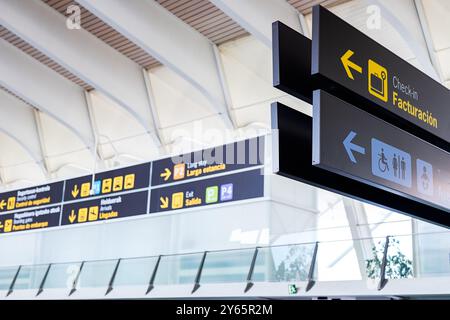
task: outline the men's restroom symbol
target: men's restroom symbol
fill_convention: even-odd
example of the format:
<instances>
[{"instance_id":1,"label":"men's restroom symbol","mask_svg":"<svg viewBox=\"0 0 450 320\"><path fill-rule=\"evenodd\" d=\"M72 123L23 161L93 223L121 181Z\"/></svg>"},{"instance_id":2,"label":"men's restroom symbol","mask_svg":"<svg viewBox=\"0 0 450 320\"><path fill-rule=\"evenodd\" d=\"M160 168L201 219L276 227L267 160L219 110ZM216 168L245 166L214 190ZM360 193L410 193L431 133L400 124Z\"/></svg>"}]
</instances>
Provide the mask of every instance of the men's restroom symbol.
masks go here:
<instances>
[{"instance_id":1,"label":"men's restroom symbol","mask_svg":"<svg viewBox=\"0 0 450 320\"><path fill-rule=\"evenodd\" d=\"M394 171L394 177L404 180L406 179L406 162L404 157L401 157L401 156L394 153L393 157L392 158L392 167Z\"/></svg>"}]
</instances>

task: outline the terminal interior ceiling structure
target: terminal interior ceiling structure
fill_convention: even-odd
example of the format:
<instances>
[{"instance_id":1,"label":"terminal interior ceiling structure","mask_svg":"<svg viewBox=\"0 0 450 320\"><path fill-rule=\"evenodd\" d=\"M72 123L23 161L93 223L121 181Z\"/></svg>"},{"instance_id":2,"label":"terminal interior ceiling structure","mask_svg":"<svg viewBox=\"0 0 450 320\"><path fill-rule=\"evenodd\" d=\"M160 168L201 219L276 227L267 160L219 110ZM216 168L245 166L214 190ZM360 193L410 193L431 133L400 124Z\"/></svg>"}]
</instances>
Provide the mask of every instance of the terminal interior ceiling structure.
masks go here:
<instances>
[{"instance_id":1,"label":"terminal interior ceiling structure","mask_svg":"<svg viewBox=\"0 0 450 320\"><path fill-rule=\"evenodd\" d=\"M444 0L139 0L132 1L114 0L0 0L0 188L1 192L89 174L119 167L127 166L260 135L271 135L270 103L278 101L308 115L313 113L310 105L274 88L272 84L271 24L277 19L311 39L312 6L321 4L358 29L450 89L450 1ZM324 281L353 280L352 275L362 269L361 260L378 240L397 234L403 252L408 256L421 257L413 260L416 273L450 277L450 237L446 229L404 215L280 177L271 177L269 200L208 210L195 210L178 214L58 230L6 235L0 235L0 267L46 263L109 259L230 249L320 241L343 241L320 253L318 271ZM355 245L356 239L374 239L371 244ZM72 16L81 12L79 29ZM380 13L380 22L370 22L370 17Z\"/></svg>"}]
</instances>

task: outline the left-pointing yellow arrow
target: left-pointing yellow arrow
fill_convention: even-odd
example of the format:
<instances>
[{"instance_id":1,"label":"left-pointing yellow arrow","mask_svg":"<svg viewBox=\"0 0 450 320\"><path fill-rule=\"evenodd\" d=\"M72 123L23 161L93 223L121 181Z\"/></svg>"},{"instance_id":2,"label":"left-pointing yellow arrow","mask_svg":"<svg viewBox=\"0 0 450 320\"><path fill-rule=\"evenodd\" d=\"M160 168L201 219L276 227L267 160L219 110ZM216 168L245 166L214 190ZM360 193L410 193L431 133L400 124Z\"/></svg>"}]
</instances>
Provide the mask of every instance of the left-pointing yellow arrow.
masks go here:
<instances>
[{"instance_id":1,"label":"left-pointing yellow arrow","mask_svg":"<svg viewBox=\"0 0 450 320\"><path fill-rule=\"evenodd\" d=\"M161 201L160 208L164 209L167 208L168 208L169 202L169 201L168 197L160 197L160 203Z\"/></svg>"},{"instance_id":2,"label":"left-pointing yellow arrow","mask_svg":"<svg viewBox=\"0 0 450 320\"><path fill-rule=\"evenodd\" d=\"M352 69L359 73L362 73L362 67L361 67L355 63L349 60L353 55L355 53L351 50L347 50L345 54L341 57L341 61L344 67L348 77L353 80L354 80L354 77L351 71L351 69Z\"/></svg>"},{"instance_id":3,"label":"left-pointing yellow arrow","mask_svg":"<svg viewBox=\"0 0 450 320\"><path fill-rule=\"evenodd\" d=\"M3 199L0 203L0 210L3 210L6 204L6 201Z\"/></svg>"}]
</instances>

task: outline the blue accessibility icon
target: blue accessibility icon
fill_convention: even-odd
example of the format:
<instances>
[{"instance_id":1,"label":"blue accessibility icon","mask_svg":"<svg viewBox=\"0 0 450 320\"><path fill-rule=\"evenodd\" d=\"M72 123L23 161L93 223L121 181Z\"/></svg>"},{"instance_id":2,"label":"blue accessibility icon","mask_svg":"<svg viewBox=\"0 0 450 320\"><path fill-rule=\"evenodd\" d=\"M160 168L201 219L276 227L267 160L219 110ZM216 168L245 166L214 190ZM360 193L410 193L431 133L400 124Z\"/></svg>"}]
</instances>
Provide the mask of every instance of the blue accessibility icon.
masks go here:
<instances>
[{"instance_id":1,"label":"blue accessibility icon","mask_svg":"<svg viewBox=\"0 0 450 320\"><path fill-rule=\"evenodd\" d=\"M374 138L371 141L372 153L371 162L372 174L383 179L411 188L412 184L412 179L411 158L410 154L406 152L381 141Z\"/></svg>"}]
</instances>

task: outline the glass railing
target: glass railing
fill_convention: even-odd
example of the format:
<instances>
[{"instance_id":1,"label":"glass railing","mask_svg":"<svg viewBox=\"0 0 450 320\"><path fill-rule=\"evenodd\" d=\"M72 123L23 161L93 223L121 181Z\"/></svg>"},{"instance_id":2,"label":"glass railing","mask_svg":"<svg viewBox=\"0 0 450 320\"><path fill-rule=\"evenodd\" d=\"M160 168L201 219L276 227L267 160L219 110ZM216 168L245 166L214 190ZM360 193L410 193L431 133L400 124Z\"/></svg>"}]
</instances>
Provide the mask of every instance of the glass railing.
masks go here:
<instances>
[{"instance_id":1,"label":"glass railing","mask_svg":"<svg viewBox=\"0 0 450 320\"><path fill-rule=\"evenodd\" d=\"M264 282L306 282L309 290L316 282L373 280L381 291L387 282L394 279L442 277L450 277L450 267L448 263L448 255L442 254L445 250L435 251L416 248L438 247L446 248L450 247L450 231L439 233L391 236L384 238L345 240L227 250L201 252L185 254L65 263L45 264L28 266L0 267L0 291L6 291L8 295L15 291L28 290L35 290L37 295L51 289L61 289L70 294L87 288L105 290L105 295L109 294L114 288L138 286L147 293L157 286L183 285L193 285L192 293L202 285L228 283L247 283L246 290L250 289L253 284Z\"/></svg>"},{"instance_id":2,"label":"glass railing","mask_svg":"<svg viewBox=\"0 0 450 320\"><path fill-rule=\"evenodd\" d=\"M18 267L1 267L0 270L0 291L4 291L9 290L14 278L18 271Z\"/></svg>"},{"instance_id":3,"label":"glass railing","mask_svg":"<svg viewBox=\"0 0 450 320\"><path fill-rule=\"evenodd\" d=\"M158 257L149 257L145 258L139 258L123 259L120 263L113 283L114 287L131 286L146 285L150 283L153 272L158 261Z\"/></svg>"},{"instance_id":4,"label":"glass railing","mask_svg":"<svg viewBox=\"0 0 450 320\"><path fill-rule=\"evenodd\" d=\"M160 261L154 282L155 285L166 285L185 284L194 283L197 271L199 266L202 259L203 253L193 253L195 254L174 255L166 256L162 256Z\"/></svg>"},{"instance_id":5,"label":"glass railing","mask_svg":"<svg viewBox=\"0 0 450 320\"><path fill-rule=\"evenodd\" d=\"M43 280L47 270L49 266L47 265L36 265L32 266L22 266L19 272L15 281L13 289L15 290L34 289L38 290L42 284L42 280Z\"/></svg>"},{"instance_id":6,"label":"glass railing","mask_svg":"<svg viewBox=\"0 0 450 320\"><path fill-rule=\"evenodd\" d=\"M205 259L200 280L203 283L233 283L246 282L249 271L249 266L251 265L255 250L256 249L245 249L243 250L233 250L229 251L207 252L205 258Z\"/></svg>"},{"instance_id":7,"label":"glass railing","mask_svg":"<svg viewBox=\"0 0 450 320\"><path fill-rule=\"evenodd\" d=\"M53 289L64 288L71 289L78 274L80 269L81 263L78 262L74 263L65 263L51 264L49 272L43 286L43 289Z\"/></svg>"}]
</instances>

